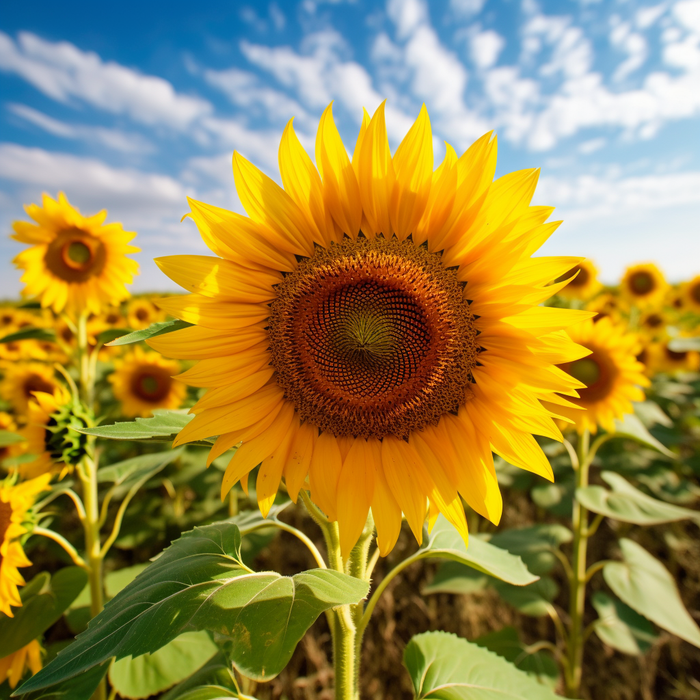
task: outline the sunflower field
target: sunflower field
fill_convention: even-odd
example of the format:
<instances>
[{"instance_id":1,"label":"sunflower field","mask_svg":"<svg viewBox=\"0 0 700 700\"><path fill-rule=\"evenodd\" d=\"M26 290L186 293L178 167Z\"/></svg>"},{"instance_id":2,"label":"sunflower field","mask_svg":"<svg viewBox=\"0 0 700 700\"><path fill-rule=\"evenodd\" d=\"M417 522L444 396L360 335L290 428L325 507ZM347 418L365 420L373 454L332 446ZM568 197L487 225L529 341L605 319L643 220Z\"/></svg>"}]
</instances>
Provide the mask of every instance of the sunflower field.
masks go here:
<instances>
[{"instance_id":1,"label":"sunflower field","mask_svg":"<svg viewBox=\"0 0 700 700\"><path fill-rule=\"evenodd\" d=\"M700 277L671 285L653 262L631 264L616 286L602 284L592 260L536 254L558 227L550 207L531 205L539 171L523 170L495 179L497 140L488 132L461 155L448 146L443 163L434 163L430 120L425 106L393 155L389 149L383 105L365 118L355 144L342 144L330 105L320 119L313 163L288 122L279 147L281 187L238 153L233 154L234 185L247 216L189 199L190 216L212 255L172 255L155 262L185 293L131 297L127 287L139 270L136 236L102 213L83 215L62 192L26 206L27 219L15 222L12 236L22 247L14 262L23 272L22 300L3 303L0 317L0 698L213 700L221 698L511 700L700 698Z\"/></svg>"}]
</instances>

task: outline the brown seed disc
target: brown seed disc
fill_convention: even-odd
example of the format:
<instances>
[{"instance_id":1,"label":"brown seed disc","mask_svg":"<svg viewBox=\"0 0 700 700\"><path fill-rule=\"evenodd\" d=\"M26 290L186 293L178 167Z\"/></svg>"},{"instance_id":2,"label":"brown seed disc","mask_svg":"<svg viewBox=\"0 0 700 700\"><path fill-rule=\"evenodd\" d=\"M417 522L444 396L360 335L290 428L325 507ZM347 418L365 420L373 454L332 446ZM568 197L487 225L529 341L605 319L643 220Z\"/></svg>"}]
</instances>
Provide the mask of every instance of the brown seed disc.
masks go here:
<instances>
[{"instance_id":1,"label":"brown seed disc","mask_svg":"<svg viewBox=\"0 0 700 700\"><path fill-rule=\"evenodd\" d=\"M168 397L173 381L167 370L157 366L150 366L141 369L134 373L131 380L131 392L141 400L146 402L157 403Z\"/></svg>"},{"instance_id":2,"label":"brown seed disc","mask_svg":"<svg viewBox=\"0 0 700 700\"><path fill-rule=\"evenodd\" d=\"M585 389L577 389L580 398L569 398L574 404L588 404L603 400L610 394L619 371L607 353L598 351L594 348L588 348L593 351L590 355L570 363L559 365L559 367L586 385Z\"/></svg>"},{"instance_id":3,"label":"brown seed disc","mask_svg":"<svg viewBox=\"0 0 700 700\"><path fill-rule=\"evenodd\" d=\"M48 246L44 258L45 265L55 276L67 282L77 283L84 282L101 273L106 263L106 249L101 240L87 232L74 228L60 231Z\"/></svg>"},{"instance_id":4,"label":"brown seed disc","mask_svg":"<svg viewBox=\"0 0 700 700\"><path fill-rule=\"evenodd\" d=\"M277 286L278 297L271 305L270 330L272 363L279 383L303 420L336 436L381 437L391 435L406 437L410 432L438 422L441 415L454 410L472 395L470 386L478 352L477 331L455 271L444 269L440 256L408 241L359 238L356 242L348 239L327 249L320 248Z\"/></svg>"}]
</instances>

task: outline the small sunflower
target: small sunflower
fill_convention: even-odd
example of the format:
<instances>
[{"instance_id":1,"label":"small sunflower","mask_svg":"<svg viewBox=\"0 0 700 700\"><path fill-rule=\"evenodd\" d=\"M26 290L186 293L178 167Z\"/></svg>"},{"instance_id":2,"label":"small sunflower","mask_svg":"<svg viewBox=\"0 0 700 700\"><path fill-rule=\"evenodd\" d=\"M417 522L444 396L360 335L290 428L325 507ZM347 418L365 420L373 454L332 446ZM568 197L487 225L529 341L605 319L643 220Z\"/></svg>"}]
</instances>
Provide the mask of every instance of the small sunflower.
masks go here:
<instances>
[{"instance_id":1,"label":"small sunflower","mask_svg":"<svg viewBox=\"0 0 700 700\"><path fill-rule=\"evenodd\" d=\"M594 298L586 303L585 308L595 313L594 320L598 320L605 317L609 317L614 321L618 321L623 314L628 312L628 306L625 300L614 294L607 292L598 295Z\"/></svg>"},{"instance_id":2,"label":"small sunflower","mask_svg":"<svg viewBox=\"0 0 700 700\"><path fill-rule=\"evenodd\" d=\"M651 337L656 337L663 334L668 324L668 319L665 313L660 310L654 310L641 314L639 321L639 329L645 334Z\"/></svg>"},{"instance_id":3,"label":"small sunflower","mask_svg":"<svg viewBox=\"0 0 700 700\"><path fill-rule=\"evenodd\" d=\"M27 669L31 671L32 675L38 673L42 668L42 656L43 650L38 640L33 640L28 644L6 657L0 659L0 684L7 680L11 689L14 689L25 674Z\"/></svg>"},{"instance_id":4,"label":"small sunflower","mask_svg":"<svg viewBox=\"0 0 700 700\"><path fill-rule=\"evenodd\" d=\"M597 321L589 320L566 330L572 340L591 351L588 356L559 365L561 369L584 384L586 388L578 390L579 397L568 400L579 408L559 407L559 412L574 423L581 434L586 430L596 434L598 425L609 432L614 432L614 420L634 411L631 402L644 401L644 393L640 387L649 386L649 381L644 374L645 366L636 359L641 348L637 334L628 333L622 325L616 325L607 317Z\"/></svg>"},{"instance_id":5,"label":"small sunflower","mask_svg":"<svg viewBox=\"0 0 700 700\"><path fill-rule=\"evenodd\" d=\"M642 307L659 305L667 294L668 285L660 269L654 263L643 263L628 267L620 283L621 293L631 302Z\"/></svg>"},{"instance_id":6,"label":"small sunflower","mask_svg":"<svg viewBox=\"0 0 700 700\"><path fill-rule=\"evenodd\" d=\"M150 300L143 298L137 298L130 301L127 309L128 327L132 329L141 329L146 328L153 323L165 320L165 316Z\"/></svg>"},{"instance_id":7,"label":"small sunflower","mask_svg":"<svg viewBox=\"0 0 700 700\"><path fill-rule=\"evenodd\" d=\"M22 279L26 286L22 291L22 296L40 299L42 307L51 308L57 313L65 312L74 317L85 311L98 314L105 305L117 303L130 296L124 285L131 283L138 270L137 262L125 256L140 250L128 244L137 234L125 231L120 223L104 224L107 214L106 210L87 218L70 204L63 193L59 193L57 201L44 193L43 207L33 204L26 207L26 211L35 222L15 221L13 239L31 246L14 258L15 267L25 270Z\"/></svg>"},{"instance_id":8,"label":"small sunflower","mask_svg":"<svg viewBox=\"0 0 700 700\"><path fill-rule=\"evenodd\" d=\"M165 359L155 352L146 352L138 347L120 359L115 360L115 372L108 377L113 386L114 395L121 403L123 414L128 417L141 416L151 416L153 409L176 409L180 407L186 395L186 386L172 377L181 370L178 362Z\"/></svg>"},{"instance_id":9,"label":"small sunflower","mask_svg":"<svg viewBox=\"0 0 700 700\"><path fill-rule=\"evenodd\" d=\"M21 464L18 469L22 478L33 478L46 473L59 473L61 478L80 462L85 453L87 436L77 431L95 424L90 415L64 388L58 387L53 393L35 392L28 405L27 424L19 431L26 439L24 453L30 455L36 455L36 459Z\"/></svg>"},{"instance_id":10,"label":"small sunflower","mask_svg":"<svg viewBox=\"0 0 700 700\"><path fill-rule=\"evenodd\" d=\"M697 275L684 286L684 295L686 303L686 308L687 308L695 312L696 314L700 314L700 275Z\"/></svg>"},{"instance_id":11,"label":"small sunflower","mask_svg":"<svg viewBox=\"0 0 700 700\"><path fill-rule=\"evenodd\" d=\"M650 369L654 374L659 373L694 372L700 368L700 353L693 351L677 351L672 349L671 344L673 338L665 334L662 338L650 345L648 349L648 354L649 358L648 362Z\"/></svg>"},{"instance_id":12,"label":"small sunflower","mask_svg":"<svg viewBox=\"0 0 700 700\"><path fill-rule=\"evenodd\" d=\"M98 320L107 328L121 328L126 326L127 322L120 306L112 306L103 310L103 311Z\"/></svg>"},{"instance_id":13,"label":"small sunflower","mask_svg":"<svg viewBox=\"0 0 700 700\"><path fill-rule=\"evenodd\" d=\"M51 394L61 386L55 376L53 368L47 364L33 363L18 363L9 369L0 383L0 397L10 403L15 412L23 417L27 412L30 400L37 391Z\"/></svg>"},{"instance_id":14,"label":"small sunflower","mask_svg":"<svg viewBox=\"0 0 700 700\"><path fill-rule=\"evenodd\" d=\"M598 269L591 260L585 259L570 272L563 276L564 279L570 280L568 284L561 289L558 293L562 297L574 299L589 299L601 289L602 285L598 279ZM560 277L557 282L564 281Z\"/></svg>"},{"instance_id":15,"label":"small sunflower","mask_svg":"<svg viewBox=\"0 0 700 700\"><path fill-rule=\"evenodd\" d=\"M540 306L566 283L550 284L582 261L578 258L531 258L559 224L546 222L553 209L530 204L539 176L537 169L516 172L494 181L497 142L489 132L459 157L449 145L442 165L433 171L433 136L425 106L393 156L389 150L383 104L371 118L366 114L351 161L337 131L329 105L321 118L316 141L316 169L288 122L279 149L282 188L236 152L232 157L236 189L248 217L190 199L191 214L204 240L218 257L174 256L156 260L164 273L192 293L159 301L162 310L196 325L148 340L151 346L169 357L200 361L180 376L182 382L209 389L192 410L196 416L178 436L177 444L219 435L208 461L242 442L229 464L222 482L222 497L260 463L256 488L260 509L267 514L283 477L294 501L307 479L313 500L339 526L342 555L351 551L372 509L382 556L395 546L403 513L419 543L428 509L441 511L467 540L467 526L460 495L477 511L497 524L502 505L491 449L513 464L552 479L552 469L532 433L562 439L550 412L540 402L559 393L574 397L582 383L554 366L583 357L588 351L572 342L563 330L591 313Z\"/></svg>"},{"instance_id":16,"label":"small sunflower","mask_svg":"<svg viewBox=\"0 0 700 700\"><path fill-rule=\"evenodd\" d=\"M37 478L15 484L10 480L0 483L0 611L9 617L13 617L11 606L18 607L23 605L17 589L26 583L17 569L31 565L24 552L19 539L29 531L24 527L30 516L29 512L35 501L38 494L46 489L50 480L50 475L44 475Z\"/></svg>"}]
</instances>

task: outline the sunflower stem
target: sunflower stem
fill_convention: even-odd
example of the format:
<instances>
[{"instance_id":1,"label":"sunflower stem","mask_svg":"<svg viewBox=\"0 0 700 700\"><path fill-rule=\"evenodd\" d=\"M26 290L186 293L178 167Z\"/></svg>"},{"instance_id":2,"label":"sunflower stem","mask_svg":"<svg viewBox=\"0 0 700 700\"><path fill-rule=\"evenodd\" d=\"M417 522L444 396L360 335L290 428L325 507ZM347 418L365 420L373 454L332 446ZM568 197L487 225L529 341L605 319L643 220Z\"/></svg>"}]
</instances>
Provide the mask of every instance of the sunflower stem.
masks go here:
<instances>
[{"instance_id":1,"label":"sunflower stem","mask_svg":"<svg viewBox=\"0 0 700 700\"><path fill-rule=\"evenodd\" d=\"M585 608L587 575L586 563L588 534L588 512L574 497L572 517L573 533L573 564L570 579L570 628L568 638L568 664L565 675L566 696L570 698L578 698L581 683L584 642L583 620ZM589 455L590 435L587 429L579 438L577 449L576 488L584 488L588 486L591 459Z\"/></svg>"}]
</instances>

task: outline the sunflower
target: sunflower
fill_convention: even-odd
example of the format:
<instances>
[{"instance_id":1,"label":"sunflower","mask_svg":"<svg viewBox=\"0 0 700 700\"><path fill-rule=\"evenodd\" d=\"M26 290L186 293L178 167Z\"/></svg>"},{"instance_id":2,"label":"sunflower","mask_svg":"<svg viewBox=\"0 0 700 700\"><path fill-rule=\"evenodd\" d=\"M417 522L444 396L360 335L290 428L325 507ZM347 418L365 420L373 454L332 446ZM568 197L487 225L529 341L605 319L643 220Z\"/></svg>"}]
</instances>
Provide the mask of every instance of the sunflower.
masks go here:
<instances>
[{"instance_id":1,"label":"sunflower","mask_svg":"<svg viewBox=\"0 0 700 700\"><path fill-rule=\"evenodd\" d=\"M22 605L18 590L25 582L17 568L31 565L24 552L19 539L28 531L25 524L29 518L29 512L38 494L47 488L51 475L43 475L38 478L14 484L10 481L0 482L0 611L9 617L13 617L11 606L17 607Z\"/></svg>"},{"instance_id":2,"label":"sunflower","mask_svg":"<svg viewBox=\"0 0 700 700\"><path fill-rule=\"evenodd\" d=\"M662 273L654 263L642 263L628 267L620 283L620 288L623 296L636 305L645 307L659 305L666 295L668 290L668 285Z\"/></svg>"},{"instance_id":3,"label":"sunflower","mask_svg":"<svg viewBox=\"0 0 700 700\"><path fill-rule=\"evenodd\" d=\"M652 373L662 373L690 372L697 371L700 367L700 353L693 351L681 351L673 350L671 346L673 338L666 334L662 338L650 345L648 349L648 365Z\"/></svg>"},{"instance_id":4,"label":"sunflower","mask_svg":"<svg viewBox=\"0 0 700 700\"><path fill-rule=\"evenodd\" d=\"M150 300L143 298L137 298L130 301L127 308L128 327L132 329L141 329L146 328L153 323L165 320L165 316Z\"/></svg>"},{"instance_id":5,"label":"sunflower","mask_svg":"<svg viewBox=\"0 0 700 700\"><path fill-rule=\"evenodd\" d=\"M568 399L579 408L559 406L559 412L574 423L580 434L587 430L596 434L598 425L610 433L615 430L614 420L634 411L631 401L644 401L644 393L640 387L649 386L649 380L644 376L645 366L636 358L642 347L636 334L627 332L624 326L615 324L607 317L596 321L588 320L567 330L572 340L588 349L590 354L580 359L558 365L561 369L584 384L585 388L579 391L579 398Z\"/></svg>"},{"instance_id":6,"label":"sunflower","mask_svg":"<svg viewBox=\"0 0 700 700\"><path fill-rule=\"evenodd\" d=\"M29 402L35 392L46 392L52 394L60 385L56 379L53 368L46 364L32 362L13 365L0 382L0 397L10 403L16 413L23 416L27 411Z\"/></svg>"},{"instance_id":7,"label":"sunflower","mask_svg":"<svg viewBox=\"0 0 700 700\"><path fill-rule=\"evenodd\" d=\"M42 661L41 656L43 651L37 639L33 641L6 657L0 659L0 684L7 680L11 689L15 688L24 675L27 669L31 670L31 674L35 674L42 669Z\"/></svg>"},{"instance_id":8,"label":"sunflower","mask_svg":"<svg viewBox=\"0 0 700 700\"><path fill-rule=\"evenodd\" d=\"M595 313L594 319L598 320L607 316L611 317L612 320L619 320L620 317L628 312L628 306L626 302L618 296L608 292L599 295L586 303L585 308Z\"/></svg>"},{"instance_id":9,"label":"sunflower","mask_svg":"<svg viewBox=\"0 0 700 700\"><path fill-rule=\"evenodd\" d=\"M697 314L700 314L700 275L697 275L684 286L684 295L686 303L685 307L693 311Z\"/></svg>"},{"instance_id":10,"label":"sunflower","mask_svg":"<svg viewBox=\"0 0 700 700\"><path fill-rule=\"evenodd\" d=\"M179 434L176 444L218 435L208 462L240 442L222 481L222 497L260 463L256 487L260 509L267 514L283 477L294 501L307 478L313 500L339 527L343 556L354 546L372 509L380 552L386 556L398 538L402 511L419 543L428 506L443 513L467 540L467 527L460 495L477 511L497 524L503 507L492 460L492 449L511 463L552 479L552 469L532 433L562 439L549 411L539 402L558 393L574 397L583 384L554 366L588 354L561 330L593 314L539 306L566 283L549 284L581 262L581 258L530 257L561 223L545 223L553 209L529 206L540 173L536 169L516 172L492 182L496 164L496 141L489 132L459 157L449 145L443 163L433 172L432 132L425 106L393 156L389 152L383 104L371 118L365 116L351 162L337 132L330 105L321 117L316 144L317 171L288 122L279 149L282 189L238 153L232 155L235 184L247 217L190 199L191 214L206 244L220 257L172 256L155 261L166 274L193 294L160 300L162 310L196 325L148 340L164 356L200 361L178 377L188 384L209 389L192 410L196 417Z\"/></svg>"},{"instance_id":11,"label":"sunflower","mask_svg":"<svg viewBox=\"0 0 700 700\"><path fill-rule=\"evenodd\" d=\"M115 371L109 378L112 384L115 397L121 402L122 412L125 416L151 416L153 409L178 409L186 396L186 386L172 377L180 371L179 362L166 360L154 352L146 352L138 347L121 359L115 360Z\"/></svg>"},{"instance_id":12,"label":"sunflower","mask_svg":"<svg viewBox=\"0 0 700 700\"><path fill-rule=\"evenodd\" d=\"M105 309L99 317L99 321L107 328L121 328L126 326L127 322L122 311L120 306L112 306Z\"/></svg>"},{"instance_id":13,"label":"sunflower","mask_svg":"<svg viewBox=\"0 0 700 700\"><path fill-rule=\"evenodd\" d=\"M642 314L639 320L639 327L642 332L651 337L655 337L663 334L668 323L668 319L662 310L652 310Z\"/></svg>"},{"instance_id":14,"label":"sunflower","mask_svg":"<svg viewBox=\"0 0 700 700\"><path fill-rule=\"evenodd\" d=\"M22 463L18 468L21 478L33 478L46 473L59 473L60 479L77 464L84 455L88 437L76 430L92 426L90 417L82 406L62 387L57 387L53 393L35 392L28 405L27 424L19 431L26 441L24 449L25 454L37 456L30 462Z\"/></svg>"},{"instance_id":15,"label":"sunflower","mask_svg":"<svg viewBox=\"0 0 700 700\"><path fill-rule=\"evenodd\" d=\"M125 256L140 250L128 244L137 234L125 231L119 223L103 225L107 214L106 209L90 217L84 217L76 208L72 207L63 193L59 193L57 201L43 194L43 207L33 204L26 207L27 214L37 223L14 221L14 239L32 246L15 257L15 266L26 271L21 279L26 285L22 292L23 296L40 299L42 307L51 308L57 313L64 311L74 317L86 310L97 315L104 305L117 303L130 296L124 285L132 282L133 277L138 271L138 264Z\"/></svg>"},{"instance_id":16,"label":"sunflower","mask_svg":"<svg viewBox=\"0 0 700 700\"><path fill-rule=\"evenodd\" d=\"M570 272L559 278L557 281L570 280L568 284L559 291L559 295L566 298L577 299L588 299L598 292L602 286L598 279L598 270L592 261L585 259Z\"/></svg>"}]
</instances>

